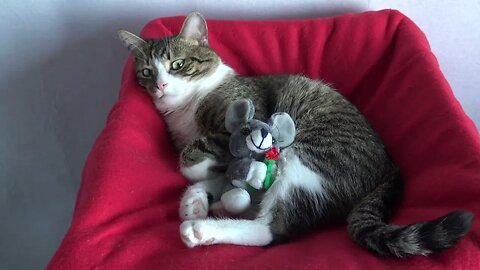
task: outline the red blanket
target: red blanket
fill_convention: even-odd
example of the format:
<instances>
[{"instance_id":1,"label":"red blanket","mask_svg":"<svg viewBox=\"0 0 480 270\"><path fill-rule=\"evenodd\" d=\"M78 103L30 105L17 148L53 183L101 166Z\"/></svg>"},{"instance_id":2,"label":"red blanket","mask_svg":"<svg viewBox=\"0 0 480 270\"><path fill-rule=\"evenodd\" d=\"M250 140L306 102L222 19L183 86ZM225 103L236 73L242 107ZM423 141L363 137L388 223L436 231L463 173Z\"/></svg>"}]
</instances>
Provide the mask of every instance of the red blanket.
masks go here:
<instances>
[{"instance_id":1,"label":"red blanket","mask_svg":"<svg viewBox=\"0 0 480 270\"><path fill-rule=\"evenodd\" d=\"M405 179L405 193L403 203L391 222L402 224L416 222L437 217L451 210L462 208L480 215L480 142L477 130L454 97L422 32L408 18L395 11L381 11L330 18L283 21L208 21L210 44L226 62L241 74L299 73L331 83L364 113L384 141L393 159L400 167ZM187 182L178 172L178 163L163 120L154 107L149 97L136 83L130 57L124 70L119 100L111 111L105 128L96 141L86 163L71 226L62 243L49 265L49 269L318 269L480 269L480 223L477 217L474 221L472 231L453 248L429 257L414 257L403 260L377 257L359 247L350 240L344 227L319 230L290 243L269 248L219 245L190 249L184 246L179 236L178 202ZM156 19L145 27L142 37L159 37L178 33L184 17Z\"/></svg>"}]
</instances>

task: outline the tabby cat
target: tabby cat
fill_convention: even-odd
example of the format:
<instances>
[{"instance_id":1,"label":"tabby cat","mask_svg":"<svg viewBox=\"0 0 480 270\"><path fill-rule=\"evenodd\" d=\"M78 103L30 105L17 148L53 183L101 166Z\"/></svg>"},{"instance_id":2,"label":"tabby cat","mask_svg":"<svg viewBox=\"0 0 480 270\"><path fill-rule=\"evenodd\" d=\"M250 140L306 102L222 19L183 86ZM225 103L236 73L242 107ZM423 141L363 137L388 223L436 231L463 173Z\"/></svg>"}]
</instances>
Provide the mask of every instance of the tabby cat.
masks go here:
<instances>
[{"instance_id":1,"label":"tabby cat","mask_svg":"<svg viewBox=\"0 0 480 270\"><path fill-rule=\"evenodd\" d=\"M272 75L252 77L242 77L224 63L209 46L206 22L200 14L195 12L188 15L179 34L159 39L143 39L122 29L118 33L121 41L133 53L138 83L146 89L166 121L170 135L181 154L180 165L182 174L192 182L181 199L179 214L183 222L180 226L181 238L188 247L223 243L243 245L262 246L279 243L321 227L347 221L350 237L361 246L379 255L401 257L412 255L426 255L452 246L470 230L473 214L463 211L455 211L431 221L408 225L390 225L386 223L399 203L402 191L402 183L399 170L389 157L382 142L367 121L352 104L333 88L319 81L296 75ZM264 121L275 112L287 112L295 121L297 133L295 143L282 153L283 159L278 161L278 175L273 185L263 195L254 219L219 219L206 217L210 206L219 199L225 179L224 171L231 157L228 148L229 135L225 127L225 111L230 103L241 98L252 99L256 110L255 118Z\"/></svg>"}]
</instances>

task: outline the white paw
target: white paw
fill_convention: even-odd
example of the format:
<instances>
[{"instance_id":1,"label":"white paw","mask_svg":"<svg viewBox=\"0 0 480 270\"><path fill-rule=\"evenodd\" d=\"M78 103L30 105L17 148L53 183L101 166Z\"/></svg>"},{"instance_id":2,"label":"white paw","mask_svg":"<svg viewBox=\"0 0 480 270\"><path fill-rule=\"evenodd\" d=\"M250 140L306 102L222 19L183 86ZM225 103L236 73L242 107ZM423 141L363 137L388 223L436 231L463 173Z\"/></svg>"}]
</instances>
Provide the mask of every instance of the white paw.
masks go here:
<instances>
[{"instance_id":1,"label":"white paw","mask_svg":"<svg viewBox=\"0 0 480 270\"><path fill-rule=\"evenodd\" d=\"M205 221L199 221L189 220L183 222L180 226L180 235L182 240L188 247L192 248L199 245L210 245L215 244L215 236L214 238L215 229L208 225L207 225Z\"/></svg>"},{"instance_id":2,"label":"white paw","mask_svg":"<svg viewBox=\"0 0 480 270\"><path fill-rule=\"evenodd\" d=\"M247 176L246 182L256 189L260 189L263 187L263 183L266 176L267 168L266 164L262 162L257 161L253 161L251 164L249 172Z\"/></svg>"},{"instance_id":3,"label":"white paw","mask_svg":"<svg viewBox=\"0 0 480 270\"><path fill-rule=\"evenodd\" d=\"M185 194L184 194L180 203L179 215L181 220L189 220L202 219L208 216L208 198L207 194L203 189L197 188L192 189L188 189Z\"/></svg>"}]
</instances>

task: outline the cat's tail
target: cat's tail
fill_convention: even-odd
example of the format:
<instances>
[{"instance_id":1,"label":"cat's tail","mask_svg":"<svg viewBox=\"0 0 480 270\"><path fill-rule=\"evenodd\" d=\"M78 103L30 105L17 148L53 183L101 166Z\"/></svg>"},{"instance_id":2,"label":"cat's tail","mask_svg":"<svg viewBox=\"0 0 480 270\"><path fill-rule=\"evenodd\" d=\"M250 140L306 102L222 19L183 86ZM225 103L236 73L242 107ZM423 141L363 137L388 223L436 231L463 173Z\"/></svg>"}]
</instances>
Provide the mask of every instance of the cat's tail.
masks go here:
<instances>
[{"instance_id":1,"label":"cat's tail","mask_svg":"<svg viewBox=\"0 0 480 270\"><path fill-rule=\"evenodd\" d=\"M473 217L472 213L464 211L455 211L433 220L426 222L408 225L390 225L386 223L396 199L392 194L398 194L401 189L401 182L397 179L382 184L373 191L370 195L365 198L353 209L348 218L348 230L353 240L370 251L385 256L404 257L412 255L427 255L433 252L448 248L456 244L470 229Z\"/></svg>"}]
</instances>

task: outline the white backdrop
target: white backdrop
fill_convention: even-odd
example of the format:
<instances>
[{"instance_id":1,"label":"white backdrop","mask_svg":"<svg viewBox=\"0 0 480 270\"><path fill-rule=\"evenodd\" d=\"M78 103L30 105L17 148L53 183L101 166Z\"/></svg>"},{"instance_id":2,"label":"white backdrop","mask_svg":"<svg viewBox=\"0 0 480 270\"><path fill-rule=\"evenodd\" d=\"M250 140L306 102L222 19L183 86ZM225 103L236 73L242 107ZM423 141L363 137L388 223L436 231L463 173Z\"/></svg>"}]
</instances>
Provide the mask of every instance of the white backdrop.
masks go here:
<instances>
[{"instance_id":1,"label":"white backdrop","mask_svg":"<svg viewBox=\"0 0 480 270\"><path fill-rule=\"evenodd\" d=\"M115 36L116 29L123 27L137 33L146 22L156 17L181 15L197 9L208 18L237 19L266 19L299 18L336 15L349 12L395 8L406 14L424 30L447 78L467 113L480 125L479 98L478 92L480 64L480 0L460 1L425 0L421 1L371 0L309 0L301 1L279 0L248 0L242 1L220 0L205 1L169 0L90 0L78 1L56 0L32 1L2 0L0 4L0 247L0 269L43 269L57 247L69 223L84 161L93 141L103 126L106 115L116 98L120 80L120 73L127 55Z\"/></svg>"}]
</instances>

